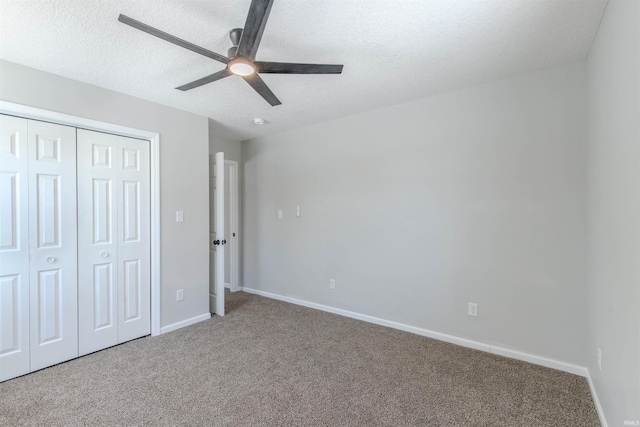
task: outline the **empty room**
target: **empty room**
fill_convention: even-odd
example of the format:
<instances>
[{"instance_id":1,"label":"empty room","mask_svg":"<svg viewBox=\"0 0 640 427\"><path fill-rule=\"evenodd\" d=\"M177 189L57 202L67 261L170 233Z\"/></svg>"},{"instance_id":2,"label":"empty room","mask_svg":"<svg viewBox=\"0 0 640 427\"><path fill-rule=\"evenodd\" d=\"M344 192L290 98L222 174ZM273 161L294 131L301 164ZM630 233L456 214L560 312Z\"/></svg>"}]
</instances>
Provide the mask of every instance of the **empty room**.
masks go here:
<instances>
[{"instance_id":1,"label":"empty room","mask_svg":"<svg viewBox=\"0 0 640 427\"><path fill-rule=\"evenodd\" d=\"M640 426L640 0L0 0L0 426L45 425L379 426Z\"/></svg>"}]
</instances>

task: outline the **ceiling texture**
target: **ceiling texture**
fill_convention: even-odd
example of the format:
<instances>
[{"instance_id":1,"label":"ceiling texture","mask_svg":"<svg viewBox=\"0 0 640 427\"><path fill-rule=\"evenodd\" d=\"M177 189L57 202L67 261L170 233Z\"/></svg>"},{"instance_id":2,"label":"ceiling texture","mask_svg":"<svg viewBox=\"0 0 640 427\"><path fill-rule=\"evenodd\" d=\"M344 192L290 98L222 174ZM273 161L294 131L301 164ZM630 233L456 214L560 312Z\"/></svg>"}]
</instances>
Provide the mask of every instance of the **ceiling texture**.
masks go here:
<instances>
[{"instance_id":1,"label":"ceiling texture","mask_svg":"<svg viewBox=\"0 0 640 427\"><path fill-rule=\"evenodd\" d=\"M120 13L225 56L231 44L228 33L232 28L243 27L251 0L0 0L0 58L66 77L208 117L219 123L227 138L244 140L319 122L581 60L586 58L606 5L605 0L275 0L256 58L264 61L344 64L343 75L260 75L283 104L273 108L239 77L234 76L185 92L174 88L225 68L225 65L117 22ZM253 124L253 117L265 118L263 127Z\"/></svg>"}]
</instances>

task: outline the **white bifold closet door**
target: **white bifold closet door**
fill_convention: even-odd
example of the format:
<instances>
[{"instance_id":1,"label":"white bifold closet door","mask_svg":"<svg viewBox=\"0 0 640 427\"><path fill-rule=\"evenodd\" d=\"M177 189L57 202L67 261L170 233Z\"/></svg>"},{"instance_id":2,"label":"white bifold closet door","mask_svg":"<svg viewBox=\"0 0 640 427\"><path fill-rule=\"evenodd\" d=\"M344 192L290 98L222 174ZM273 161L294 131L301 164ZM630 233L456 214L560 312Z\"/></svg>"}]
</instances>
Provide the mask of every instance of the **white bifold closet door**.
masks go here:
<instances>
[{"instance_id":1,"label":"white bifold closet door","mask_svg":"<svg viewBox=\"0 0 640 427\"><path fill-rule=\"evenodd\" d=\"M0 115L0 381L70 359L78 355L77 311L77 272L76 171L76 128Z\"/></svg>"},{"instance_id":2,"label":"white bifold closet door","mask_svg":"<svg viewBox=\"0 0 640 427\"><path fill-rule=\"evenodd\" d=\"M13 117L0 115L0 381L30 372L29 345L29 287L28 180L27 120Z\"/></svg>"},{"instance_id":3,"label":"white bifold closet door","mask_svg":"<svg viewBox=\"0 0 640 427\"><path fill-rule=\"evenodd\" d=\"M30 298L31 372L78 356L77 301L77 244L76 187L76 128L28 120L29 172Z\"/></svg>"},{"instance_id":4,"label":"white bifold closet door","mask_svg":"<svg viewBox=\"0 0 640 427\"><path fill-rule=\"evenodd\" d=\"M150 222L149 141L78 129L78 228L83 231L78 237L79 319L79 353L82 355L150 334Z\"/></svg>"}]
</instances>

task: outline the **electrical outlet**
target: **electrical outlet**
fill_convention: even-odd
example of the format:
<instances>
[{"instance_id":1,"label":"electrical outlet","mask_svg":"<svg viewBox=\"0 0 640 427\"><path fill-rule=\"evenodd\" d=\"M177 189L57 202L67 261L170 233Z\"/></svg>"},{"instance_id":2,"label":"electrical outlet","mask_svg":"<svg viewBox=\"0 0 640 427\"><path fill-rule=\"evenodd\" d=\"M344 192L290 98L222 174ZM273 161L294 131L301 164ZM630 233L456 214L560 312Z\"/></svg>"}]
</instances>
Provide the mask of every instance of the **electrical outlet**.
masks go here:
<instances>
[{"instance_id":1,"label":"electrical outlet","mask_svg":"<svg viewBox=\"0 0 640 427\"><path fill-rule=\"evenodd\" d=\"M329 285L330 289L335 290L336 286L336 282L335 279L330 279L330 283Z\"/></svg>"},{"instance_id":2,"label":"electrical outlet","mask_svg":"<svg viewBox=\"0 0 640 427\"><path fill-rule=\"evenodd\" d=\"M178 289L176 293L176 301L182 301L184 298L184 290L182 289Z\"/></svg>"},{"instance_id":3,"label":"electrical outlet","mask_svg":"<svg viewBox=\"0 0 640 427\"><path fill-rule=\"evenodd\" d=\"M477 316L478 314L478 307L477 303L469 303L468 306L468 315L471 316Z\"/></svg>"},{"instance_id":4,"label":"electrical outlet","mask_svg":"<svg viewBox=\"0 0 640 427\"><path fill-rule=\"evenodd\" d=\"M283 212L282 210L278 210L277 213L277 217L278 219L282 219L283 217Z\"/></svg>"},{"instance_id":5,"label":"electrical outlet","mask_svg":"<svg viewBox=\"0 0 640 427\"><path fill-rule=\"evenodd\" d=\"M179 223L184 222L184 212L182 211L176 211L176 222Z\"/></svg>"},{"instance_id":6,"label":"electrical outlet","mask_svg":"<svg viewBox=\"0 0 640 427\"><path fill-rule=\"evenodd\" d=\"M597 351L597 362L599 370L602 371L602 352L600 348L598 346Z\"/></svg>"}]
</instances>

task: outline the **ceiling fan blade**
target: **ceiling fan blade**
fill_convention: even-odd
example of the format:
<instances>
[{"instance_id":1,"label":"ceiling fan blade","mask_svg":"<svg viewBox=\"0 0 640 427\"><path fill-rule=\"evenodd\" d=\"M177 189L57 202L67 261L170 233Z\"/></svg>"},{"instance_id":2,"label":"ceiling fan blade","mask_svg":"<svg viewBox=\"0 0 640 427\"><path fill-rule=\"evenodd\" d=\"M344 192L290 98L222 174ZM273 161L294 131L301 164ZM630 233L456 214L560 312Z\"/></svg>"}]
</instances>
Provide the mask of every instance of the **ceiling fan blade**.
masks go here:
<instances>
[{"instance_id":1,"label":"ceiling fan blade","mask_svg":"<svg viewBox=\"0 0 640 427\"><path fill-rule=\"evenodd\" d=\"M273 0L252 0L243 31L238 46L237 55L246 57L252 60L254 59L265 28L273 2Z\"/></svg>"},{"instance_id":2,"label":"ceiling fan blade","mask_svg":"<svg viewBox=\"0 0 640 427\"><path fill-rule=\"evenodd\" d=\"M292 63L270 62L265 62L255 61L254 63L257 67L259 73L297 74L342 74L343 65L325 64L314 64Z\"/></svg>"},{"instance_id":3,"label":"ceiling fan blade","mask_svg":"<svg viewBox=\"0 0 640 427\"><path fill-rule=\"evenodd\" d=\"M226 77L230 75L230 73L227 68L215 73L181 86L177 87L178 90L185 91L216 81Z\"/></svg>"},{"instance_id":4,"label":"ceiling fan blade","mask_svg":"<svg viewBox=\"0 0 640 427\"><path fill-rule=\"evenodd\" d=\"M118 20L123 23L142 31L159 38L210 58L226 64L230 60L225 56L221 55L198 46L150 26L124 15L120 14Z\"/></svg>"},{"instance_id":5,"label":"ceiling fan blade","mask_svg":"<svg viewBox=\"0 0 640 427\"><path fill-rule=\"evenodd\" d=\"M281 103L278 99L268 87L266 84L257 74L254 74L249 76L243 76L243 79L257 91L271 106L281 105Z\"/></svg>"}]
</instances>

